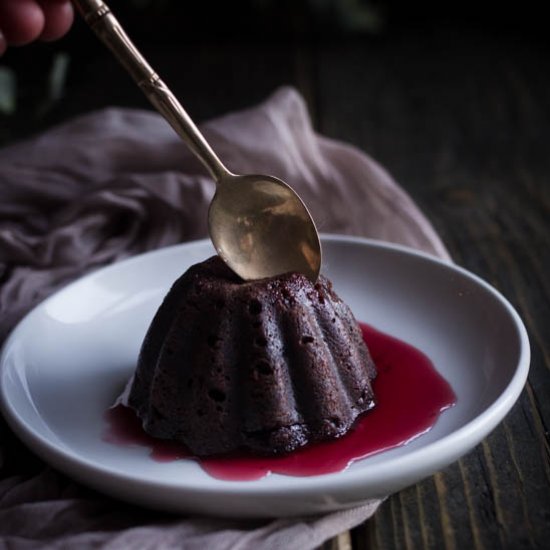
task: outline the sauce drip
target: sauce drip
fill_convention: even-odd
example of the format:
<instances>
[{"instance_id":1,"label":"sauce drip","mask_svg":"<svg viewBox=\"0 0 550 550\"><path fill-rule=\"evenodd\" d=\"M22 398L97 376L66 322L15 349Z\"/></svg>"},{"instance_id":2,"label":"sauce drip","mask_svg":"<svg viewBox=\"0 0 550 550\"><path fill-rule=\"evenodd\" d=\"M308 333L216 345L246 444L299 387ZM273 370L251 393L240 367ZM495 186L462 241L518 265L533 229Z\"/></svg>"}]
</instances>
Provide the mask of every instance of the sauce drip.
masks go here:
<instances>
[{"instance_id":1,"label":"sauce drip","mask_svg":"<svg viewBox=\"0 0 550 550\"><path fill-rule=\"evenodd\" d=\"M313 444L281 457L266 457L242 454L211 458L194 457L182 444L155 439L144 432L138 419L131 409L120 406L107 410L106 417L108 425L103 440L120 445L138 445L150 448L152 459L162 463L186 458L196 460L205 472L218 479L240 481L259 479L271 473L295 476L309 476L340 472L355 461L383 451L403 445L427 432L435 423L441 412L454 405L456 398L451 386L439 375L426 355L412 346L365 324L360 324L362 332L378 372L373 385L377 404L373 410L360 417L350 432L337 440Z\"/></svg>"}]
</instances>

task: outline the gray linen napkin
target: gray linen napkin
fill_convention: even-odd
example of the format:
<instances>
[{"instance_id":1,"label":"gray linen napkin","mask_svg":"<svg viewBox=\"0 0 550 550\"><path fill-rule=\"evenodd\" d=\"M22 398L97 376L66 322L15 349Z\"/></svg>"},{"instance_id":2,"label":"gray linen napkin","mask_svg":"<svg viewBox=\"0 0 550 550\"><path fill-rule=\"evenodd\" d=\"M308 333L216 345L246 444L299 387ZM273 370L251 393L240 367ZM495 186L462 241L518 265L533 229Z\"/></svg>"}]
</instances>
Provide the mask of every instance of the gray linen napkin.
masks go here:
<instances>
[{"instance_id":1,"label":"gray linen napkin","mask_svg":"<svg viewBox=\"0 0 550 550\"><path fill-rule=\"evenodd\" d=\"M207 207L215 185L162 118L149 112L111 108L75 119L26 142L0 150L0 344L17 321L33 306L68 282L89 271L122 258L159 247L205 236ZM378 500L352 510L315 517L256 521L170 516L138 509L102 496L79 486L41 463L20 445L4 423L0 421L0 544L17 550L31 548L171 548L308 549L362 522L376 511ZM282 88L257 107L220 118L201 126L208 139L229 168L238 173L269 173L290 182L304 199L321 231L366 236L408 245L448 259L445 248L427 220L381 166L356 149L315 134L302 99L294 89Z\"/></svg>"}]
</instances>

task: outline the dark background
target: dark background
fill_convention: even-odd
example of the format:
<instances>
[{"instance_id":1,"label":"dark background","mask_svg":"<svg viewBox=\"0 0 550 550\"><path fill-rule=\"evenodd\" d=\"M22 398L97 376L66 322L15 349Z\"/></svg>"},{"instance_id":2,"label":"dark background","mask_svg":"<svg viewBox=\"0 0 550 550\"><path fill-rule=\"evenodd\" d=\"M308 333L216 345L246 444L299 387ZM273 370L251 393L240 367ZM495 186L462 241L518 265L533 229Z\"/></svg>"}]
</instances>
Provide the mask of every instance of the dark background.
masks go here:
<instances>
[{"instance_id":1,"label":"dark background","mask_svg":"<svg viewBox=\"0 0 550 550\"><path fill-rule=\"evenodd\" d=\"M391 497L368 524L354 529L348 538L353 549L450 548L546 548L550 537L550 356L548 348L550 317L550 46L542 2L419 2L331 0L252 0L236 2L128 1L111 2L111 6L140 48L197 122L262 100L278 86L290 83L305 96L317 131L354 144L378 159L413 197L435 225L456 262L478 274L502 291L518 310L528 328L532 349L532 363L528 383L516 406L499 427L466 457L421 483ZM82 22L78 22L68 36L58 43L10 50L0 61L4 90L0 87L0 145L19 139L76 114L110 105L149 108L146 99ZM327 544L326 548L345 548L342 539ZM7 90L16 86L13 97Z\"/></svg>"},{"instance_id":2,"label":"dark background","mask_svg":"<svg viewBox=\"0 0 550 550\"><path fill-rule=\"evenodd\" d=\"M159 73L176 92L193 117L200 120L261 100L277 86L286 83L296 85L306 95L305 83L299 81L297 62L313 63L311 70L317 85L321 79L318 52L332 51L343 54L342 48L350 47L368 57L379 55L395 46L395 52L387 62L387 78L399 67L401 51L424 56L461 55L467 64L469 56L484 55L489 49L497 58L527 52L538 57L549 50L542 2L501 3L482 1L423 2L340 0L239 0L234 2L162 0L112 0L110 5L134 40ZM67 38L53 44L39 44L11 50L0 61L0 66L9 70L16 86L15 105L0 110L0 144L12 140L76 114L109 105L131 106L149 108L148 103L84 24L79 19ZM431 78L419 71L416 79ZM348 89L346 93L352 95L360 91ZM459 69L468 72L466 64ZM341 86L353 84L344 80Z\"/></svg>"}]
</instances>

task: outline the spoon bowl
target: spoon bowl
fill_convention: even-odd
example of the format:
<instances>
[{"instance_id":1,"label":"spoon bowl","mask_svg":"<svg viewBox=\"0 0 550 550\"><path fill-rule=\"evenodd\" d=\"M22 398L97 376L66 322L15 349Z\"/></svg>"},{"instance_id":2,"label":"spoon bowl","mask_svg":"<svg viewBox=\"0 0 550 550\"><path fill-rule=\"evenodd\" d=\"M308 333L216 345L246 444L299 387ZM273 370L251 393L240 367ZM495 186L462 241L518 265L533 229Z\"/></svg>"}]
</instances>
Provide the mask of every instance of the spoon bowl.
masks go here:
<instances>
[{"instance_id":1,"label":"spoon bowl","mask_svg":"<svg viewBox=\"0 0 550 550\"><path fill-rule=\"evenodd\" d=\"M316 281L319 274L321 259L320 241L315 226L305 205L292 188L282 181L274 177L262 175L252 175L240 176L231 174L221 178L218 183L218 187L209 209L208 220L210 236L219 255L236 273L246 280L275 276L287 272L295 271L305 274L312 282Z\"/></svg>"},{"instance_id":2,"label":"spoon bowl","mask_svg":"<svg viewBox=\"0 0 550 550\"><path fill-rule=\"evenodd\" d=\"M223 164L177 99L142 56L103 0L72 0L85 20L99 37L111 50L160 114L164 117L211 174L218 186L208 217L210 236L219 255L243 279L250 280L273 276L289 272L302 272L314 283L318 276L321 263L321 249L316 227L307 209L297 194L285 183L271 176L238 176L230 172Z\"/></svg>"}]
</instances>

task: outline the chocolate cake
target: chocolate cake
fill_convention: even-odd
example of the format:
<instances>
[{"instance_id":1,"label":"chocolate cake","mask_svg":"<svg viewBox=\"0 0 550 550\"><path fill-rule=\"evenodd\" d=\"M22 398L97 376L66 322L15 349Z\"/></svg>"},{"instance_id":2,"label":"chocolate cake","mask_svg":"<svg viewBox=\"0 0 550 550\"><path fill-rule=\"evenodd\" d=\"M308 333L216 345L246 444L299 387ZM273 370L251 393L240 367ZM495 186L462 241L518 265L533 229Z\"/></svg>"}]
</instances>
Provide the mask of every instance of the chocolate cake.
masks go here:
<instances>
[{"instance_id":1,"label":"chocolate cake","mask_svg":"<svg viewBox=\"0 0 550 550\"><path fill-rule=\"evenodd\" d=\"M330 282L322 276L314 285L305 276L295 273L245 283L216 256L193 266L175 282L155 316L144 340L127 402L142 419L144 430L155 437L181 441L197 456L216 455L244 449L263 454L277 454L290 452L308 443L339 437L348 431L357 417L375 405L371 382L376 372L356 321L348 307L336 295Z\"/></svg>"}]
</instances>

